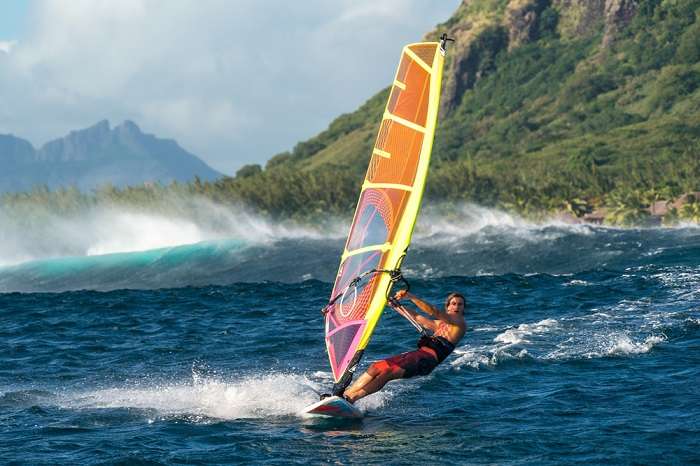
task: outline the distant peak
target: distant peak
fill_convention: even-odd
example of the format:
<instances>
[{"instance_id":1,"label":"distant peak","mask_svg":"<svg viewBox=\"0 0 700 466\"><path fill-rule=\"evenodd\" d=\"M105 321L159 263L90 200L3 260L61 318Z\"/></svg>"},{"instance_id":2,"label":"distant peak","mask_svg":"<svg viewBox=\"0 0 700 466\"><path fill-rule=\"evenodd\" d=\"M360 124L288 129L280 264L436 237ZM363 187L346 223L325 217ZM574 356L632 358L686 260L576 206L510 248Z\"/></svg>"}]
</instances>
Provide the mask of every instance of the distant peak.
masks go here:
<instances>
[{"instance_id":1,"label":"distant peak","mask_svg":"<svg viewBox=\"0 0 700 466\"><path fill-rule=\"evenodd\" d=\"M94 125L90 127L87 128L87 130L95 130L106 131L110 131L110 124L108 120L107 119L103 119L98 122Z\"/></svg>"},{"instance_id":2,"label":"distant peak","mask_svg":"<svg viewBox=\"0 0 700 466\"><path fill-rule=\"evenodd\" d=\"M123 123L116 128L115 129L119 128L120 129L127 130L131 132L135 132L140 133L141 131L140 129L133 121L129 120L125 120Z\"/></svg>"},{"instance_id":3,"label":"distant peak","mask_svg":"<svg viewBox=\"0 0 700 466\"><path fill-rule=\"evenodd\" d=\"M105 119L100 121L93 125L83 129L71 131L66 138L82 137L87 135L93 137L101 135L106 135L111 131L110 124L108 120Z\"/></svg>"}]
</instances>

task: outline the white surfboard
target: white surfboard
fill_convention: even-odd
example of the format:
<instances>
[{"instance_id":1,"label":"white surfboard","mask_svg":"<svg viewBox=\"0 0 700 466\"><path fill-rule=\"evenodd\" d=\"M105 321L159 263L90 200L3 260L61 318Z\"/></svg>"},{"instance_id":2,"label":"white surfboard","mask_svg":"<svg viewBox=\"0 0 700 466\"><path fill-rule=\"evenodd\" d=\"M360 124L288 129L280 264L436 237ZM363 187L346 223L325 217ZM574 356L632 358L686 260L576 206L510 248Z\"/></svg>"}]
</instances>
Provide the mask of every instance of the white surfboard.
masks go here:
<instances>
[{"instance_id":1,"label":"white surfboard","mask_svg":"<svg viewBox=\"0 0 700 466\"><path fill-rule=\"evenodd\" d=\"M358 419L363 417L362 413L357 407L338 396L332 396L323 399L303 409L301 414L313 416L319 416L339 418Z\"/></svg>"}]
</instances>

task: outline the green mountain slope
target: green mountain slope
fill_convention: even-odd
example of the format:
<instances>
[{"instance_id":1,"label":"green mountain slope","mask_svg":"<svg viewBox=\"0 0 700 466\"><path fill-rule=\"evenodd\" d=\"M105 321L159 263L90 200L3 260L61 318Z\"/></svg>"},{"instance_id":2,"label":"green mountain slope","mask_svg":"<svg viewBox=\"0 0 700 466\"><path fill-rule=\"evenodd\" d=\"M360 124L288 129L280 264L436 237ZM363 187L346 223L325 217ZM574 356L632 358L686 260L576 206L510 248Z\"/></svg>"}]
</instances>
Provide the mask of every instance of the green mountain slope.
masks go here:
<instances>
[{"instance_id":1,"label":"green mountain slope","mask_svg":"<svg viewBox=\"0 0 700 466\"><path fill-rule=\"evenodd\" d=\"M526 210L557 208L570 199L582 198L601 204L614 190L667 190L670 196L700 188L699 154L700 126L700 24L696 19L700 11L700 2L687 0L667 1L604 1L484 0L464 2L451 18L426 37L434 40L443 30L458 40L448 55L440 117L427 193L433 199L466 199L489 205L500 204ZM270 160L265 169L246 179L249 185L291 171L302 177L338 177L359 187L387 96L386 88L355 112L339 117L321 134ZM337 198L326 208L352 205L356 193L348 187L349 199ZM223 181L237 186L244 180Z\"/></svg>"}]
</instances>

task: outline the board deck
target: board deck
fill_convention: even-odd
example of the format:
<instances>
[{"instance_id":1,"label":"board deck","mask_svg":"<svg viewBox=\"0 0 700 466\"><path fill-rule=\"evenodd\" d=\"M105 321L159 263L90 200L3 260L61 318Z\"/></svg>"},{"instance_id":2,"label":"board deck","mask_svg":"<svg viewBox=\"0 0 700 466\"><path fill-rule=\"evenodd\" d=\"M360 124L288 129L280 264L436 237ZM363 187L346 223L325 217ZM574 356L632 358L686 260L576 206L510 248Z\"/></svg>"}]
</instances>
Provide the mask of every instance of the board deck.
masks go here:
<instances>
[{"instance_id":1,"label":"board deck","mask_svg":"<svg viewBox=\"0 0 700 466\"><path fill-rule=\"evenodd\" d=\"M362 413L357 407L338 396L332 396L323 399L305 408L302 412L302 414L314 416L320 416L340 418L358 419L363 417Z\"/></svg>"}]
</instances>

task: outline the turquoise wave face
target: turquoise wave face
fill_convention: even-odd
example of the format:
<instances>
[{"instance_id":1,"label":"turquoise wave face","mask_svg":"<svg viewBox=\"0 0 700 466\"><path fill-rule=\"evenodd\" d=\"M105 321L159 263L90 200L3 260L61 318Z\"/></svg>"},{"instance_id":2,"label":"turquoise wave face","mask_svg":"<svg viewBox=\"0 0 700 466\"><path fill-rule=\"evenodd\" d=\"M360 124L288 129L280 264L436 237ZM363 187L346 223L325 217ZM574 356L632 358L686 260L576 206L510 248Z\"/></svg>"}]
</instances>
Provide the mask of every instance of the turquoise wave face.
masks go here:
<instances>
[{"instance_id":1,"label":"turquoise wave face","mask_svg":"<svg viewBox=\"0 0 700 466\"><path fill-rule=\"evenodd\" d=\"M195 278L197 271L209 270L215 272L229 258L243 251L247 245L245 241L237 240L222 240L143 251L91 256L56 258L33 261L14 266L0 268L0 290L11 291L59 291L73 289L89 289L104 290L124 288L154 288L173 286Z\"/></svg>"}]
</instances>

